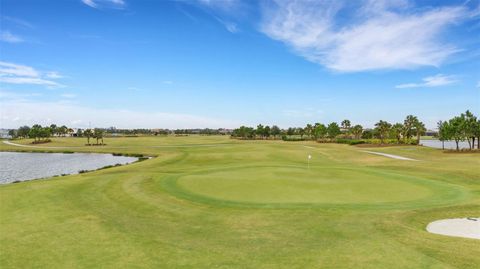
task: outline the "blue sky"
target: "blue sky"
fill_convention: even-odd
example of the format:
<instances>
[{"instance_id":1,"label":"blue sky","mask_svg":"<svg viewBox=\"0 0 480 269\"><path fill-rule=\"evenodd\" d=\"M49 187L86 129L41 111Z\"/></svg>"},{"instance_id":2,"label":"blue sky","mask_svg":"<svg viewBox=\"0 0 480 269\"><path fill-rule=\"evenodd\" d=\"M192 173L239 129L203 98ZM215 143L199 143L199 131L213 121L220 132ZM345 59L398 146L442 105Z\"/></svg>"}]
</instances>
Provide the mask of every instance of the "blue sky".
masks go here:
<instances>
[{"instance_id":1,"label":"blue sky","mask_svg":"<svg viewBox=\"0 0 480 269\"><path fill-rule=\"evenodd\" d=\"M438 120L447 119L468 109L480 115L480 1L410 1L406 0L316 1L231 1L75 0L51 1L2 0L0 10L0 128L13 128L22 125L58 123L74 127L88 126L130 128L153 128L236 127L240 125L276 124L282 127L303 126L307 123L340 121L344 119L370 127L380 119L395 122L402 121L407 114L417 115L430 128L434 128Z\"/></svg>"}]
</instances>

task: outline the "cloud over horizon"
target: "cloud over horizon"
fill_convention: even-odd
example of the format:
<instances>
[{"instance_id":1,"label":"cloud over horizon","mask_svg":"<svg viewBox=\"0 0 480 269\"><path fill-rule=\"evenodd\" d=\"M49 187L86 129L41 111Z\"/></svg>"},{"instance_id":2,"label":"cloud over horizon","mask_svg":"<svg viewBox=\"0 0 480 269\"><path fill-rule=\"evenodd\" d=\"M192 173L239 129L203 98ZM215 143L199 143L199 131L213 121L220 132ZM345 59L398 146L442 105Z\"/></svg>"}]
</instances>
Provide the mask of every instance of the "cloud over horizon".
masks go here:
<instances>
[{"instance_id":1,"label":"cloud over horizon","mask_svg":"<svg viewBox=\"0 0 480 269\"><path fill-rule=\"evenodd\" d=\"M2 124L2 128L17 128L23 125L31 125L35 123L46 125L53 123L82 128L89 126L90 121L93 127L101 127L106 128L113 126L120 128L167 128L171 129L196 128L211 128L234 127L240 124L230 120L226 120L186 114L161 112L155 112L139 111L124 109L111 109L95 108L79 105L68 101L48 102L19 99L14 99L2 102L0 108L0 121Z\"/></svg>"},{"instance_id":2,"label":"cloud over horizon","mask_svg":"<svg viewBox=\"0 0 480 269\"><path fill-rule=\"evenodd\" d=\"M37 70L32 67L13 63L0 61L0 82L11 84L16 84L39 85L46 86L52 88L64 87L65 86L53 80L62 77L56 72L51 71L44 73Z\"/></svg>"},{"instance_id":3,"label":"cloud over horizon","mask_svg":"<svg viewBox=\"0 0 480 269\"><path fill-rule=\"evenodd\" d=\"M447 85L455 83L457 81L454 76L449 76L441 74L437 74L437 75L423 78L421 83L409 83L397 85L396 84L395 88L409 88L428 87L438 87Z\"/></svg>"}]
</instances>

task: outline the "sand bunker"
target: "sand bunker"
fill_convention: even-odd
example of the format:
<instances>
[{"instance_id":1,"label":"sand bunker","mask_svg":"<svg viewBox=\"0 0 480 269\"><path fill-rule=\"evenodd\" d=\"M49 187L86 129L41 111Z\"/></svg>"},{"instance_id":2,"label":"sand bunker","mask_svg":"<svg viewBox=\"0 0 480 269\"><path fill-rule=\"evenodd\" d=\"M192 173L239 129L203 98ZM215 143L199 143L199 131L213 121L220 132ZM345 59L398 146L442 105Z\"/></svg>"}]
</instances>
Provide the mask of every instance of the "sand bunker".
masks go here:
<instances>
[{"instance_id":1,"label":"sand bunker","mask_svg":"<svg viewBox=\"0 0 480 269\"><path fill-rule=\"evenodd\" d=\"M396 155L383 153L371 151L362 151L364 152L372 154L374 154L390 158L402 160L416 161L417 160L413 159Z\"/></svg>"},{"instance_id":2,"label":"sand bunker","mask_svg":"<svg viewBox=\"0 0 480 269\"><path fill-rule=\"evenodd\" d=\"M431 233L445 235L450 236L470 238L476 239L480 239L480 217L474 218L465 218L447 219L439 220L432 222L427 225L426 230Z\"/></svg>"}]
</instances>

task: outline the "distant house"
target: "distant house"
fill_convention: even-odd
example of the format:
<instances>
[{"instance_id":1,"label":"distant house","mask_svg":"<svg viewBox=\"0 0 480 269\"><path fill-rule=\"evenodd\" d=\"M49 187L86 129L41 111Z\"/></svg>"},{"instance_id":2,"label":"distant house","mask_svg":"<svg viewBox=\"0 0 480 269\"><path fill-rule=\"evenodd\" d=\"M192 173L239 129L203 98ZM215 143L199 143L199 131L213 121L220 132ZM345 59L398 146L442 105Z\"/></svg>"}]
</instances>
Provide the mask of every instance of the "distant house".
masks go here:
<instances>
[{"instance_id":1,"label":"distant house","mask_svg":"<svg viewBox=\"0 0 480 269\"><path fill-rule=\"evenodd\" d=\"M12 137L13 136L9 135L9 129L0 129L0 138L5 139L11 139Z\"/></svg>"}]
</instances>

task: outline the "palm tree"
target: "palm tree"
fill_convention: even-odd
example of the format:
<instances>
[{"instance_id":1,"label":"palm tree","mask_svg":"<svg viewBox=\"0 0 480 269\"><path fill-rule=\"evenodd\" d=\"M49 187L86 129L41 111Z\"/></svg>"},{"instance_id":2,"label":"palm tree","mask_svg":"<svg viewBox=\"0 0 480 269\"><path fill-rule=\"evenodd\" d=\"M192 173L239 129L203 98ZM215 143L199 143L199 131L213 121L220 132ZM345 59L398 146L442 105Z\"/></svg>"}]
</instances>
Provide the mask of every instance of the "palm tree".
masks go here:
<instances>
[{"instance_id":1,"label":"palm tree","mask_svg":"<svg viewBox=\"0 0 480 269\"><path fill-rule=\"evenodd\" d=\"M415 124L415 131L417 138L417 143L418 145L420 141L420 137L425 134L426 130L425 126L422 122L418 121Z\"/></svg>"},{"instance_id":2,"label":"palm tree","mask_svg":"<svg viewBox=\"0 0 480 269\"><path fill-rule=\"evenodd\" d=\"M91 129L86 129L83 133L83 135L87 137L87 145L90 145L90 137L94 136L93 135L93 133Z\"/></svg>"},{"instance_id":3,"label":"palm tree","mask_svg":"<svg viewBox=\"0 0 480 269\"><path fill-rule=\"evenodd\" d=\"M351 130L352 134L354 135L355 139L360 139L363 132L363 128L362 126L357 124L358 125L353 126Z\"/></svg>"},{"instance_id":4,"label":"palm tree","mask_svg":"<svg viewBox=\"0 0 480 269\"><path fill-rule=\"evenodd\" d=\"M99 144L98 141L99 140L101 139L102 141L102 146L103 144L103 130L96 128L95 128L93 133L93 137L96 139L96 143L97 145Z\"/></svg>"},{"instance_id":5,"label":"palm tree","mask_svg":"<svg viewBox=\"0 0 480 269\"><path fill-rule=\"evenodd\" d=\"M303 139L303 137L305 134L305 129L300 127L297 128L299 135L300 133L301 139Z\"/></svg>"},{"instance_id":6,"label":"palm tree","mask_svg":"<svg viewBox=\"0 0 480 269\"><path fill-rule=\"evenodd\" d=\"M262 124L258 124L260 125L257 125L256 134L261 136L263 139L264 127Z\"/></svg>"},{"instance_id":7,"label":"palm tree","mask_svg":"<svg viewBox=\"0 0 480 269\"><path fill-rule=\"evenodd\" d=\"M376 128L374 129L376 129L378 133L382 144L384 143L384 139L387 137L390 130L391 126L388 122L381 120L375 124Z\"/></svg>"},{"instance_id":8,"label":"palm tree","mask_svg":"<svg viewBox=\"0 0 480 269\"><path fill-rule=\"evenodd\" d=\"M392 135L397 139L397 143L401 143L400 142L402 136L402 132L404 128L404 127L401 123L397 123L393 125L391 129Z\"/></svg>"},{"instance_id":9,"label":"palm tree","mask_svg":"<svg viewBox=\"0 0 480 269\"><path fill-rule=\"evenodd\" d=\"M403 135L404 140L407 140L411 138L413 134L413 130L418 121L418 119L417 117L412 115L408 115L404 121L404 127L402 135Z\"/></svg>"},{"instance_id":10,"label":"palm tree","mask_svg":"<svg viewBox=\"0 0 480 269\"><path fill-rule=\"evenodd\" d=\"M305 132L307 136L311 139L313 131L313 126L311 124L307 124L305 128Z\"/></svg>"},{"instance_id":11,"label":"palm tree","mask_svg":"<svg viewBox=\"0 0 480 269\"><path fill-rule=\"evenodd\" d=\"M51 124L50 126L52 133L52 135L58 134L58 128L56 124Z\"/></svg>"},{"instance_id":12,"label":"palm tree","mask_svg":"<svg viewBox=\"0 0 480 269\"><path fill-rule=\"evenodd\" d=\"M346 130L348 133L348 129L349 130L351 126L351 122L347 119L346 119L342 121L341 124L342 129Z\"/></svg>"}]
</instances>

